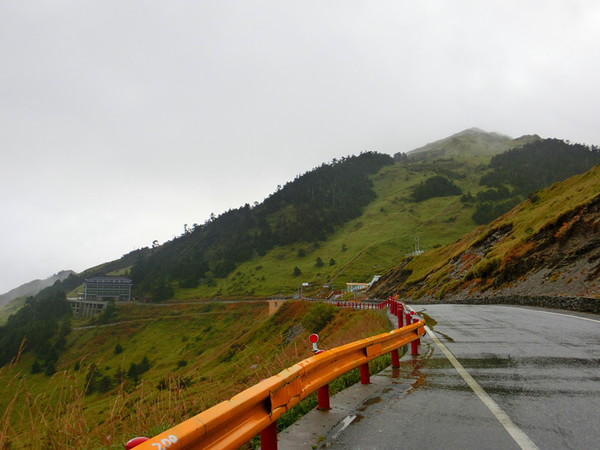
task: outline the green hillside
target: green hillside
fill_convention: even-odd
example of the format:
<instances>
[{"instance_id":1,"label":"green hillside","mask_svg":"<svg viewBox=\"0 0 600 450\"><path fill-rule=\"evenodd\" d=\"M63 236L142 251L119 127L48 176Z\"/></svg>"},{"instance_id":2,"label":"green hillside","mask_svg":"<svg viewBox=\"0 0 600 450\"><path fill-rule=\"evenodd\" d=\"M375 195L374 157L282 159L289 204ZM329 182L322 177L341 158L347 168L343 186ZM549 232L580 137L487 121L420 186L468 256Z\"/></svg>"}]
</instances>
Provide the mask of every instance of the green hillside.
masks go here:
<instances>
[{"instance_id":1,"label":"green hillside","mask_svg":"<svg viewBox=\"0 0 600 450\"><path fill-rule=\"evenodd\" d=\"M0 448L122 448L125 442L135 436L154 435L272 375L312 355L308 334L319 331L321 348L330 348L387 331L389 326L386 316L378 311L356 311L306 302L288 302L269 318L267 302L226 303L222 302L163 306L153 305L121 305L109 324L94 327L75 321L66 339L65 350L57 361L55 374L31 373L36 361L34 353L22 354L18 362L0 368L0 382L4 388L0 400Z\"/></svg>"},{"instance_id":2,"label":"green hillside","mask_svg":"<svg viewBox=\"0 0 600 450\"><path fill-rule=\"evenodd\" d=\"M0 327L6 324L8 320L9 316L15 314L18 310L22 308L25 303L26 297L22 297L11 300L0 307Z\"/></svg>"},{"instance_id":3,"label":"green hillside","mask_svg":"<svg viewBox=\"0 0 600 450\"><path fill-rule=\"evenodd\" d=\"M22 302L0 328L0 382L14 395L0 398L2 415L0 447L121 447L121 438L156 432L227 397L309 355L307 333L318 331L326 348L378 333L387 327L386 318L376 312L336 310L318 303L291 302L269 318L264 297L293 295L301 289L305 295L323 297L350 282L368 282L375 274L386 275L368 295L384 297L397 292L410 299L449 299L473 295L539 293L600 297L598 279L600 272L600 165L581 175L558 182L600 163L599 149L531 136L515 139L471 129L408 154L384 155L370 152L325 164L297 177L263 202L233 210L191 227L181 236L155 248L143 248L80 274L74 274ZM111 306L91 321L72 318L64 296L80 292L83 279L99 272L132 276L137 297L149 303ZM424 253L409 255L417 244Z\"/></svg>"},{"instance_id":4,"label":"green hillside","mask_svg":"<svg viewBox=\"0 0 600 450\"><path fill-rule=\"evenodd\" d=\"M581 296L600 298L600 288L597 277L600 272L600 241L597 237L600 230L600 165L589 171L536 192L527 200L488 225L479 227L460 240L436 250L408 260L387 273L373 290L371 295L386 296L396 292L413 299L444 299L474 297L485 295L564 296Z\"/></svg>"},{"instance_id":5,"label":"green hillside","mask_svg":"<svg viewBox=\"0 0 600 450\"><path fill-rule=\"evenodd\" d=\"M538 135L527 135L516 139L496 133L486 132L477 128L471 128L455 134L447 138L427 144L425 146L412 150L407 154L411 159L418 160L426 159L428 160L444 158L450 158L462 160L467 159L487 163L490 157L506 151L541 139Z\"/></svg>"},{"instance_id":6,"label":"green hillside","mask_svg":"<svg viewBox=\"0 0 600 450\"><path fill-rule=\"evenodd\" d=\"M365 282L395 266L408 253L414 251L417 240L422 250L429 251L456 240L482 223L489 222L526 198L529 191L516 180L501 179L508 161L533 155L533 167L542 166L538 164L553 145L572 159L551 164L540 177L536 189L591 167L595 163L576 153L591 153L587 147L570 145L558 140L544 140L534 135L516 139L475 129L469 129L405 154L399 153L394 156L395 165L389 156L369 152L324 164L286 184L262 203L231 210L200 225L195 224L179 237L155 248L145 248L129 253L120 260L86 271L87 275L98 272L123 274L133 277L135 296L155 301L215 298L263 297L275 295L291 296L302 283L310 283L307 292L313 295L345 287L345 282ZM70 293L80 292L84 276L79 276L80 287ZM530 180L532 175L523 172L523 179ZM510 158L499 158L509 149ZM573 169L564 173L556 167Z\"/></svg>"},{"instance_id":7,"label":"green hillside","mask_svg":"<svg viewBox=\"0 0 600 450\"><path fill-rule=\"evenodd\" d=\"M457 152L469 149L460 159L441 157L437 154L417 159L400 154L395 157L370 152L325 164L296 178L263 202L229 211L201 225L195 225L183 235L158 247L140 249L112 262L60 281L21 310L0 329L0 365L10 361L19 350L23 337L28 337L24 349L48 355L45 367L62 351L63 341L58 337L61 318L41 311L46 301L61 302L65 292L77 293L85 277L99 271L129 275L134 279L134 295L141 299L176 302L202 299L263 298L270 296L291 296L302 290L303 295L324 297L336 289L344 289L347 282L367 282L402 263L406 255L414 251L417 243L426 254L416 259L424 262L436 250L471 232L485 215L488 222L529 195L532 203L537 197L529 189L560 180L600 162L600 150L553 139L515 139L511 150L488 158L487 165L479 158L468 158L475 145L483 145L481 156L498 151L498 137L475 130L467 130L435 144ZM511 146L503 136L502 145ZM56 350L48 354L46 345Z\"/></svg>"},{"instance_id":8,"label":"green hillside","mask_svg":"<svg viewBox=\"0 0 600 450\"><path fill-rule=\"evenodd\" d=\"M173 287L186 288L212 288L221 280L235 274L238 266L263 255L270 251L308 241L324 241L333 233L349 221L361 215L363 208L376 198L370 175L377 173L382 167L393 164L392 156L369 152L324 164L300 176L280 188L261 203L230 210L200 225L196 224L179 237L151 250L145 254L140 254L131 271L131 276L138 296L147 297L154 301L165 300L174 296Z\"/></svg>"},{"instance_id":9,"label":"green hillside","mask_svg":"<svg viewBox=\"0 0 600 450\"><path fill-rule=\"evenodd\" d=\"M416 238L427 250L456 239L475 227L472 217L478 205L461 202L456 192L476 194L483 190L479 183L492 155L507 149L521 146L537 137L515 139L475 130L468 130L432 144L416 158L400 154L395 156L396 164L391 165L383 156L370 153L342 159L331 165L323 165L289 183L262 203L230 211L166 244L134 265L132 276L141 296L147 294L154 299L227 298L278 295L289 295L298 289L298 284L310 282L313 294L318 287L341 288L349 281L367 281L374 275L391 267L406 253L414 250ZM415 201L414 190L431 182L432 177L455 187L454 196L434 192L426 201ZM446 148L442 156L437 149ZM340 190L341 179L346 186Z\"/></svg>"},{"instance_id":10,"label":"green hillside","mask_svg":"<svg viewBox=\"0 0 600 450\"><path fill-rule=\"evenodd\" d=\"M307 282L311 284L307 291L313 295L345 287L345 282L369 282L375 274L382 274L402 261L406 254L414 251L417 237L422 249L428 252L461 238L476 227L475 214L485 207L493 210L485 212L491 220L526 198L526 194L507 183L506 194L499 195L496 199L489 199L490 186L480 183L483 177L497 172L489 164L492 156L486 156L511 147L523 150L525 155L538 152L538 160L544 159L543 149L555 146L555 140L542 140L536 137L526 137L513 140L492 136L489 140L486 133L469 130L438 142L434 146L447 148L457 155L466 148L460 159L445 158L436 153L417 159L396 155L396 164L384 167L371 177L376 197L364 207L361 215L343 225L323 241L318 240L277 247L262 256L257 256L238 265L228 277L214 281L214 285L201 285L194 289L175 288L174 297L180 299L214 297L289 295L297 291L299 284ZM459 189L462 195L434 196L423 201L415 201L413 192L430 179L443 177ZM554 166L546 171L550 180L564 179L577 171L563 173ZM561 150L577 159L577 147L563 143ZM482 145L478 158L469 157L477 145ZM588 151L595 159L586 163L590 168L598 158L598 154Z\"/></svg>"}]
</instances>

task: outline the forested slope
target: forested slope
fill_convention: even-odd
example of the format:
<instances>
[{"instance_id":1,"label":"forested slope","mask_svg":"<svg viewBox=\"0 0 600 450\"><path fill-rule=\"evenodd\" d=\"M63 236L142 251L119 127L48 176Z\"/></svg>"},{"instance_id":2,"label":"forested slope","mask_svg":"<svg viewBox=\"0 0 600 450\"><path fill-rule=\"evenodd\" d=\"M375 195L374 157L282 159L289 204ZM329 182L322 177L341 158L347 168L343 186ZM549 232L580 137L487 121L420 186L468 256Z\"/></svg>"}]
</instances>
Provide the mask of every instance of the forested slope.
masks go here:
<instances>
[{"instance_id":1,"label":"forested slope","mask_svg":"<svg viewBox=\"0 0 600 450\"><path fill-rule=\"evenodd\" d=\"M324 291L344 287L348 281L367 281L398 263L406 254L414 250L415 240L419 239L423 249L428 251L456 240L474 229L477 224L488 223L534 193L530 191L584 171L600 161L597 148L530 136L514 139L478 130L467 130L430 145L426 151L395 154L393 163L388 155L366 153L325 164L291 181L274 193L262 203L231 210L200 225L196 225L183 235L155 249L147 249L137 260L131 272L139 296L152 299L288 295L301 283L309 283L313 290L325 286Z\"/></svg>"},{"instance_id":2,"label":"forested slope","mask_svg":"<svg viewBox=\"0 0 600 450\"><path fill-rule=\"evenodd\" d=\"M324 164L302 175L279 189L262 203L230 210L200 225L196 225L183 235L151 251L148 255L140 255L131 272L138 294L148 295L155 300L161 300L174 295L171 286L174 282L185 288L193 288L202 283L208 285L214 284L214 280L226 277L241 263L255 256L260 256L277 246L283 246L301 242L312 242L324 240L347 221L360 215L364 206L376 197L369 175L377 173L383 166L393 164L392 156L368 152Z\"/></svg>"}]
</instances>

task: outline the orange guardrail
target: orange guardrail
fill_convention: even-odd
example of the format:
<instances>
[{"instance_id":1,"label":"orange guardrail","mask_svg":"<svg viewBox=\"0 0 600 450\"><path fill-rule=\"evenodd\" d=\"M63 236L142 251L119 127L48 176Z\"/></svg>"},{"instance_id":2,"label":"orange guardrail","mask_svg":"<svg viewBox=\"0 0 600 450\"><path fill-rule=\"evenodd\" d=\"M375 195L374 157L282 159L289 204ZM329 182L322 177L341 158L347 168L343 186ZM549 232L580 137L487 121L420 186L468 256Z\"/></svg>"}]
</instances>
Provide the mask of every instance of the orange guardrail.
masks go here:
<instances>
[{"instance_id":1,"label":"orange guardrail","mask_svg":"<svg viewBox=\"0 0 600 450\"><path fill-rule=\"evenodd\" d=\"M312 393L325 386L335 378L357 367L368 368L368 362L382 355L392 352L409 343L417 341L424 333L424 318L414 323L392 331L324 351L300 362L284 370L278 374L262 381L227 400L136 446L135 450L164 450L201 448L222 449L236 449L276 422L281 415Z\"/></svg>"}]
</instances>

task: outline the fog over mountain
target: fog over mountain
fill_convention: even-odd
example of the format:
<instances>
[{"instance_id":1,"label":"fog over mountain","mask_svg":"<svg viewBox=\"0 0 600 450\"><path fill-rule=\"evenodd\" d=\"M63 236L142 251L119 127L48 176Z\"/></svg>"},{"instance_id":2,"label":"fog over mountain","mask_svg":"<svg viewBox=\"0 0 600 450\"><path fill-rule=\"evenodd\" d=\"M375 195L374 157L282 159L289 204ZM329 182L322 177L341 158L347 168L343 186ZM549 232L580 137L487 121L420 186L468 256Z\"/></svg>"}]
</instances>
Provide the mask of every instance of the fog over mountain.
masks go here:
<instances>
[{"instance_id":1,"label":"fog over mountain","mask_svg":"<svg viewBox=\"0 0 600 450\"><path fill-rule=\"evenodd\" d=\"M11 300L20 297L24 297L33 296L45 288L52 285L59 280L61 281L67 278L70 274L74 274L74 272L69 270L64 270L45 279L41 280L37 279L24 284L5 293L0 296L0 306L1 306L7 303Z\"/></svg>"},{"instance_id":2,"label":"fog over mountain","mask_svg":"<svg viewBox=\"0 0 600 450\"><path fill-rule=\"evenodd\" d=\"M0 197L2 249L0 260L0 293L65 268L81 271L157 241L164 242L184 232L184 224L203 223L212 215L249 203L259 202L295 176L331 160L363 151L406 152L473 126L513 137L536 134L590 144L600 144L599 105L600 4L595 1L472 2L350 2L346 1L287 3L268 1L258 5L240 1L224 2L37 2L3 2L0 6L0 96L0 149Z\"/></svg>"}]
</instances>

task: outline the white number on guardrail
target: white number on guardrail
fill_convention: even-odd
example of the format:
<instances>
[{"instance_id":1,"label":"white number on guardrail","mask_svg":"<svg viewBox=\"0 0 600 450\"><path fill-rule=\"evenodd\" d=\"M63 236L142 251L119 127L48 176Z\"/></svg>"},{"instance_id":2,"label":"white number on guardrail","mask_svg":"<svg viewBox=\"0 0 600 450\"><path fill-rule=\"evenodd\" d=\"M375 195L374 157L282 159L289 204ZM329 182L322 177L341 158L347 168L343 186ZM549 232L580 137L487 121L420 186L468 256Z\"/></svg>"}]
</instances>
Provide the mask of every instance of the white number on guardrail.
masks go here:
<instances>
[{"instance_id":1,"label":"white number on guardrail","mask_svg":"<svg viewBox=\"0 0 600 450\"><path fill-rule=\"evenodd\" d=\"M173 435L169 435L168 438L166 438L162 439L160 443L152 443L152 446L154 446L159 450L163 450L169 448L172 444L177 442L177 437Z\"/></svg>"}]
</instances>

